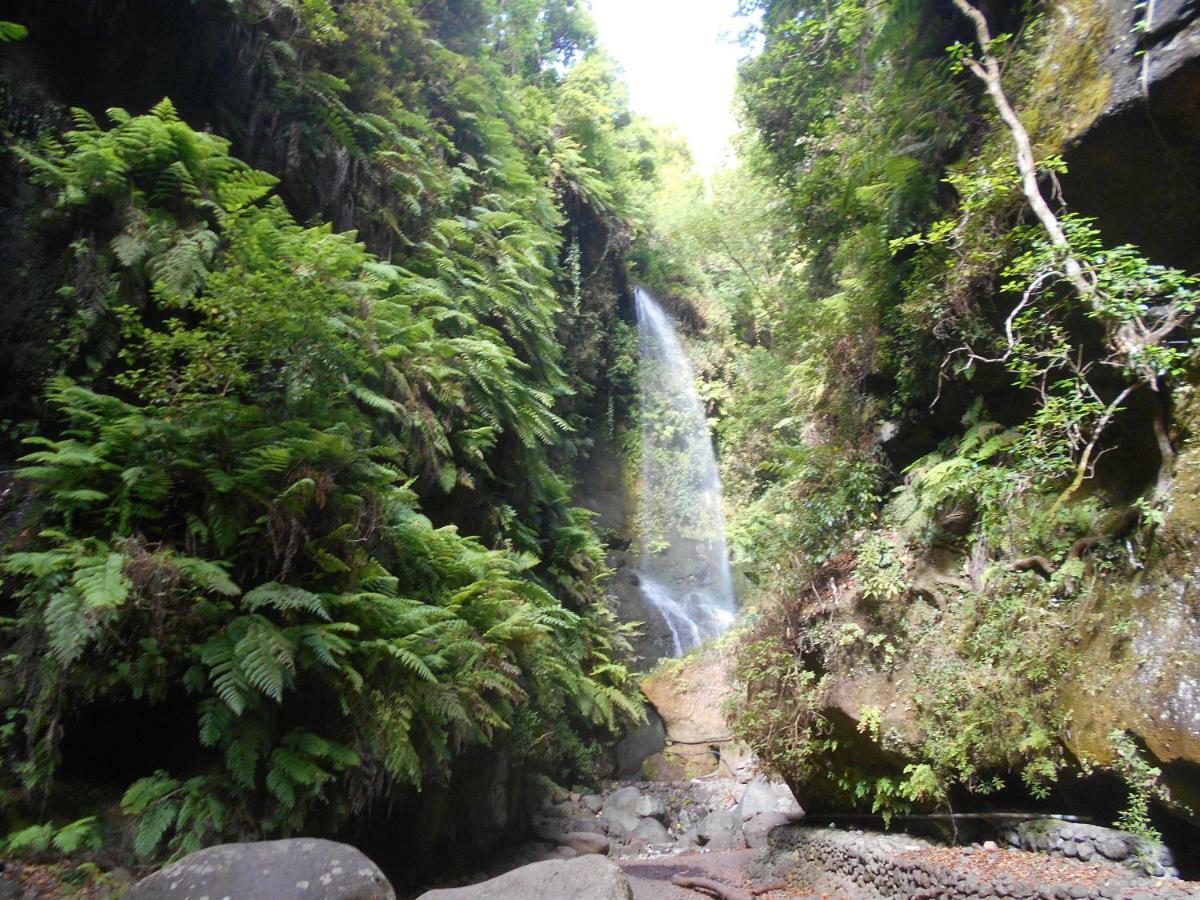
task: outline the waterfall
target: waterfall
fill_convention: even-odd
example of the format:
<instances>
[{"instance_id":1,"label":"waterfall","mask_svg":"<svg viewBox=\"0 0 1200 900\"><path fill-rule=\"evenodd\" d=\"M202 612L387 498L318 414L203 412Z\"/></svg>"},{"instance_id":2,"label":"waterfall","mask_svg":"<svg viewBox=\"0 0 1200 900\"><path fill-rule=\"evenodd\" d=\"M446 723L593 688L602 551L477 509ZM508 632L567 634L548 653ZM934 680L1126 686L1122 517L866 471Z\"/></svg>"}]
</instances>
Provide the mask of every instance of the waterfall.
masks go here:
<instances>
[{"instance_id":1,"label":"waterfall","mask_svg":"<svg viewBox=\"0 0 1200 900\"><path fill-rule=\"evenodd\" d=\"M636 292L641 394L642 430L641 558L638 572L642 593L649 604L661 614L671 634L675 656L724 631L735 619L735 604L726 545L719 476L704 412L697 395L693 371L670 319L653 297L639 287Z\"/></svg>"}]
</instances>

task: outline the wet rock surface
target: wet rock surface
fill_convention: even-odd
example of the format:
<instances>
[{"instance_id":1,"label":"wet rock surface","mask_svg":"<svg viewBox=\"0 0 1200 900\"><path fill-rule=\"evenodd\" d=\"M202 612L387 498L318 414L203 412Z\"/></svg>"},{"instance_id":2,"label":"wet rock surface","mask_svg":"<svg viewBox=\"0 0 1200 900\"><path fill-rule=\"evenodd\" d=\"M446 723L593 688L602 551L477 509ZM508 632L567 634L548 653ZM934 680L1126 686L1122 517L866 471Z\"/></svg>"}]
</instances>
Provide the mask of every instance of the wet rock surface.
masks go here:
<instances>
[{"instance_id":1,"label":"wet rock surface","mask_svg":"<svg viewBox=\"0 0 1200 900\"><path fill-rule=\"evenodd\" d=\"M280 900L395 900L395 892L378 867L360 851L348 845L320 839L295 838L283 840L218 845L195 852L139 881L124 895L129 900L178 900L202 898L241 900L267 897Z\"/></svg>"}]
</instances>

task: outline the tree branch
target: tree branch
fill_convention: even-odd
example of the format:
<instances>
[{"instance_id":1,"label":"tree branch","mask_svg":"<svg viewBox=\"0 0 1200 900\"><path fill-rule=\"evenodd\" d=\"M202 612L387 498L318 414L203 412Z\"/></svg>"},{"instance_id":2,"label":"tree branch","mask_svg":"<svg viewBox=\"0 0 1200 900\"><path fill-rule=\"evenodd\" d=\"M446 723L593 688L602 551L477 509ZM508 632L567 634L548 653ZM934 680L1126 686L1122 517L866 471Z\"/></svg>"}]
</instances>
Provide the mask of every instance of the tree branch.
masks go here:
<instances>
[{"instance_id":1,"label":"tree branch","mask_svg":"<svg viewBox=\"0 0 1200 900\"><path fill-rule=\"evenodd\" d=\"M1088 299L1093 292L1095 286L1087 277L1082 266L1072 253L1069 242L1057 218L1049 206L1040 188L1036 163L1029 135L1012 106L1003 88L999 62L989 49L993 39L986 19L982 12L965 0L953 0L955 6L973 22L982 56L980 60L969 59L964 61L968 69L981 80L1010 132L1016 146L1016 160L1026 198L1047 234L1053 247L1062 253L1066 277L1081 297Z\"/></svg>"}]
</instances>

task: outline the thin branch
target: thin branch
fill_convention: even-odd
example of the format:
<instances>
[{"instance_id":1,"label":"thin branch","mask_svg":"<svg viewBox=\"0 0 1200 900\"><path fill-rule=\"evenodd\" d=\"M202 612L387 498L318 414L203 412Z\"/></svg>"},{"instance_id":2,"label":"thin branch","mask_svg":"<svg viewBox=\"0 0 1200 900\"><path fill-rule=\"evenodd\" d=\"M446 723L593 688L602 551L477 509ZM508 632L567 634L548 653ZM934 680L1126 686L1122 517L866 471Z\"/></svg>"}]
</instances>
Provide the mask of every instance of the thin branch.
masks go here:
<instances>
[{"instance_id":1,"label":"thin branch","mask_svg":"<svg viewBox=\"0 0 1200 900\"><path fill-rule=\"evenodd\" d=\"M1140 385L1131 385L1122 390L1114 400L1109 404L1093 429L1089 440L1084 449L1076 469L1075 477L1065 490L1055 500L1048 513L1048 518L1052 519L1057 511L1079 488L1088 476L1090 459L1104 430L1119 410L1123 401Z\"/></svg>"}]
</instances>

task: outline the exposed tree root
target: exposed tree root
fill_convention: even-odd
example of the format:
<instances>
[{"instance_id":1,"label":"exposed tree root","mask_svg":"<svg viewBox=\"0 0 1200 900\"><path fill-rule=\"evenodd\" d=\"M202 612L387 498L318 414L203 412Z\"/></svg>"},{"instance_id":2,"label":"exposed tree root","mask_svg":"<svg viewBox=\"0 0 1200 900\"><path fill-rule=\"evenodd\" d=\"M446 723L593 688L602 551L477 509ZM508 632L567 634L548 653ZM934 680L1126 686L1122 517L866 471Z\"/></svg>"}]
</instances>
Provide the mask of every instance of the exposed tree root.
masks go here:
<instances>
[{"instance_id":1,"label":"exposed tree root","mask_svg":"<svg viewBox=\"0 0 1200 900\"><path fill-rule=\"evenodd\" d=\"M1120 537L1136 526L1141 521L1142 511L1134 507L1128 507L1115 517L1097 533L1080 538L1073 543L1063 563L1079 557L1091 550L1098 544L1107 539ZM1055 566L1047 557L1040 555L1032 555L1011 562L1008 567L1014 571L1036 571L1049 580L1062 566Z\"/></svg>"},{"instance_id":2,"label":"exposed tree root","mask_svg":"<svg viewBox=\"0 0 1200 900\"><path fill-rule=\"evenodd\" d=\"M748 892L708 878L679 875L674 875L671 880L672 884L700 892L707 893L722 900L753 900L753 895Z\"/></svg>"}]
</instances>

